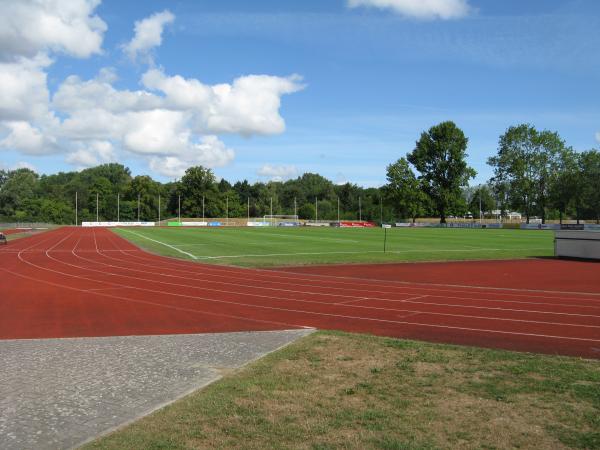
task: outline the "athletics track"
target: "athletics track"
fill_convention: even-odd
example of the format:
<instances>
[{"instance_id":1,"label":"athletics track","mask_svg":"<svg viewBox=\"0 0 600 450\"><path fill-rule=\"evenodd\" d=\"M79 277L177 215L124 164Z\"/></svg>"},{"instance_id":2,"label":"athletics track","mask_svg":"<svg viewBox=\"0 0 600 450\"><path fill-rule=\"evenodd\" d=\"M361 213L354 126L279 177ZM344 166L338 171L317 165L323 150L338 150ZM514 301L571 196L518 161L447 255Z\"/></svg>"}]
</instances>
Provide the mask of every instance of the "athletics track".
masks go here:
<instances>
[{"instance_id":1,"label":"athletics track","mask_svg":"<svg viewBox=\"0 0 600 450\"><path fill-rule=\"evenodd\" d=\"M292 268L276 271L199 264L149 254L106 229L65 227L17 240L0 249L0 339L163 334L285 329L307 327L334 329L421 340L600 358L600 264L574 261L536 260L401 264L394 265Z\"/></svg>"}]
</instances>

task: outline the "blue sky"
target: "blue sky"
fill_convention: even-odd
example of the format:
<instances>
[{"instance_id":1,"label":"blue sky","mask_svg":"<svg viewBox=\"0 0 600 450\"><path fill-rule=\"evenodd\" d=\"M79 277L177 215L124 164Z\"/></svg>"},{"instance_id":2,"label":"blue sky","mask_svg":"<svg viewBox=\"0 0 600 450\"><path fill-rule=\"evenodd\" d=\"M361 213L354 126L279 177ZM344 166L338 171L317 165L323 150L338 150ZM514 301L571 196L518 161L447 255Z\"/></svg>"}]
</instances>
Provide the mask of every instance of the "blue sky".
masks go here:
<instances>
[{"instance_id":1,"label":"blue sky","mask_svg":"<svg viewBox=\"0 0 600 450\"><path fill-rule=\"evenodd\" d=\"M412 150L421 132L441 121L453 119L469 138L469 161L479 174L473 183L486 181L492 173L485 160L496 151L498 137L508 126L524 122L557 132L577 151L597 147L600 128L600 1L536 0L446 0L468 9L454 17L416 16L404 7L415 0L360 0L352 7L351 0L281 1L150 1L140 2L76 0L82 7L73 13L96 18L88 26L101 40L84 48L77 30L58 42L54 37L11 36L0 32L0 72L46 74L47 106L42 97L32 100L23 95L20 103L32 101L42 112L33 117L16 108L0 111L0 162L6 168L29 164L47 174L111 160L130 166L134 174L148 173L162 181L176 178L187 165L201 163L214 167L215 174L231 181L293 177L304 172L318 172L337 182L349 181L370 187L385 183L385 166ZM222 108L208 101L201 107L194 106L192 94L214 85L231 84L241 77L250 82L244 92ZM134 24L150 17L160 21L161 43L133 45ZM153 94L149 106L125 102L123 92ZM124 106L94 106L108 97L109 88ZM105 124L90 135L89 121L101 123L102 111L111 109ZM68 126L69 121L86 119L85 132ZM139 113L156 109L177 111L178 115ZM189 83L174 90L166 88L185 78ZM14 44L24 39L32 45L25 50ZM25 63L42 55L51 61ZM0 99L13 95L0 89ZM74 103L86 97L85 108ZM68 84L72 90L55 95ZM268 78L243 78L262 74ZM30 11L18 17L32 17Z\"/></svg>"}]
</instances>

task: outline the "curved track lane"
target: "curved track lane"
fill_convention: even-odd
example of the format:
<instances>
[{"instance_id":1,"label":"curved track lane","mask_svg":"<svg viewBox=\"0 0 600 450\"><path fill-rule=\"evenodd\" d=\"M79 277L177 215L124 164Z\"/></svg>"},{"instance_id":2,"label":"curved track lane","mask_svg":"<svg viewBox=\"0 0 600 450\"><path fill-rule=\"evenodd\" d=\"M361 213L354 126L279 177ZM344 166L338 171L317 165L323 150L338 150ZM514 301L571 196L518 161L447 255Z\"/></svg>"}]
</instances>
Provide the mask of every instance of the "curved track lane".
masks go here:
<instances>
[{"instance_id":1,"label":"curved track lane","mask_svg":"<svg viewBox=\"0 0 600 450\"><path fill-rule=\"evenodd\" d=\"M586 292L484 287L426 282L403 282L330 276L308 273L237 268L194 263L148 254L106 229L61 228L14 242L0 250L0 271L2 278L2 294L0 298L0 338L30 338L187 333L285 329L307 327L364 332L387 336L600 358L600 288Z\"/></svg>"}]
</instances>

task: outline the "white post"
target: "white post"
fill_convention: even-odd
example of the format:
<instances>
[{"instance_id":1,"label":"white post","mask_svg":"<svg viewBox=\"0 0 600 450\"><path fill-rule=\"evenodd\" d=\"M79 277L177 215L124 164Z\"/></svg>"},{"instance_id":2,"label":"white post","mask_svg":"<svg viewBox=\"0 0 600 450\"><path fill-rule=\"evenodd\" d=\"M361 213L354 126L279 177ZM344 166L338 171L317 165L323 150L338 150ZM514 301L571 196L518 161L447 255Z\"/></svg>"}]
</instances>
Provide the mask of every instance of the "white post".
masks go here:
<instances>
[{"instance_id":1,"label":"white post","mask_svg":"<svg viewBox=\"0 0 600 450\"><path fill-rule=\"evenodd\" d=\"M75 226L78 226L78 193L76 190L75 197Z\"/></svg>"},{"instance_id":2,"label":"white post","mask_svg":"<svg viewBox=\"0 0 600 450\"><path fill-rule=\"evenodd\" d=\"M247 219L249 223L250 220L250 199L248 196L247 201Z\"/></svg>"},{"instance_id":3,"label":"white post","mask_svg":"<svg viewBox=\"0 0 600 450\"><path fill-rule=\"evenodd\" d=\"M359 221L362 221L362 211L361 198L359 195Z\"/></svg>"},{"instance_id":4,"label":"white post","mask_svg":"<svg viewBox=\"0 0 600 450\"><path fill-rule=\"evenodd\" d=\"M294 215L296 216L296 220L298 220L297 211L297 200L295 196L294 198Z\"/></svg>"},{"instance_id":5,"label":"white post","mask_svg":"<svg viewBox=\"0 0 600 450\"><path fill-rule=\"evenodd\" d=\"M229 221L228 220L228 197L226 197L226 225L228 226Z\"/></svg>"},{"instance_id":6,"label":"white post","mask_svg":"<svg viewBox=\"0 0 600 450\"><path fill-rule=\"evenodd\" d=\"M158 200L158 221L160 227L161 217L161 196L159 193Z\"/></svg>"},{"instance_id":7,"label":"white post","mask_svg":"<svg viewBox=\"0 0 600 450\"><path fill-rule=\"evenodd\" d=\"M380 194L380 222L383 223L383 213L382 202L382 198Z\"/></svg>"},{"instance_id":8,"label":"white post","mask_svg":"<svg viewBox=\"0 0 600 450\"><path fill-rule=\"evenodd\" d=\"M140 220L140 199L141 195L142 194L138 193L137 211L137 217L138 223Z\"/></svg>"},{"instance_id":9,"label":"white post","mask_svg":"<svg viewBox=\"0 0 600 450\"><path fill-rule=\"evenodd\" d=\"M316 196L315 199L315 222L318 222L318 201Z\"/></svg>"},{"instance_id":10,"label":"white post","mask_svg":"<svg viewBox=\"0 0 600 450\"><path fill-rule=\"evenodd\" d=\"M340 204L339 195L337 198L337 217L338 225L340 222Z\"/></svg>"},{"instance_id":11,"label":"white post","mask_svg":"<svg viewBox=\"0 0 600 450\"><path fill-rule=\"evenodd\" d=\"M178 221L181 225L181 199L179 194L178 197Z\"/></svg>"},{"instance_id":12,"label":"white post","mask_svg":"<svg viewBox=\"0 0 600 450\"><path fill-rule=\"evenodd\" d=\"M96 222L99 222L99 193L97 193L96 198L96 214L97 218Z\"/></svg>"},{"instance_id":13,"label":"white post","mask_svg":"<svg viewBox=\"0 0 600 450\"><path fill-rule=\"evenodd\" d=\"M481 189L480 187L479 196L479 202L480 220L480 225L482 222L482 204L481 193Z\"/></svg>"},{"instance_id":14,"label":"white post","mask_svg":"<svg viewBox=\"0 0 600 450\"><path fill-rule=\"evenodd\" d=\"M202 199L202 218L204 222L205 216L205 196L203 196Z\"/></svg>"},{"instance_id":15,"label":"white post","mask_svg":"<svg viewBox=\"0 0 600 450\"><path fill-rule=\"evenodd\" d=\"M271 196L270 199L270 209L271 223L271 227L273 224L273 200Z\"/></svg>"},{"instance_id":16,"label":"white post","mask_svg":"<svg viewBox=\"0 0 600 450\"><path fill-rule=\"evenodd\" d=\"M118 193L117 198L117 221L119 224L120 220L120 193Z\"/></svg>"}]
</instances>

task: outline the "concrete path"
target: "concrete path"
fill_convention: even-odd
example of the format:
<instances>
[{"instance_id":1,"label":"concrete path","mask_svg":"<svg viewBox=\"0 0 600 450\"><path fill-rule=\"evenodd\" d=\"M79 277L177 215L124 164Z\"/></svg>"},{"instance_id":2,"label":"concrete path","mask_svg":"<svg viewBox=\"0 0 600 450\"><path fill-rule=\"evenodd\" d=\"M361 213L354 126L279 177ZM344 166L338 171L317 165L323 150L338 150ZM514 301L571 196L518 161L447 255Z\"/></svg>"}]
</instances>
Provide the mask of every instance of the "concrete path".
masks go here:
<instances>
[{"instance_id":1,"label":"concrete path","mask_svg":"<svg viewBox=\"0 0 600 450\"><path fill-rule=\"evenodd\" d=\"M71 448L112 429L146 414L194 390L218 379L227 371L241 366L312 332L312 330L293 330L286 331L183 335L27 340L0 340L0 448L4 450Z\"/></svg>"}]
</instances>

